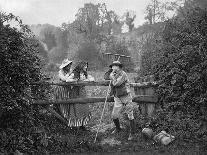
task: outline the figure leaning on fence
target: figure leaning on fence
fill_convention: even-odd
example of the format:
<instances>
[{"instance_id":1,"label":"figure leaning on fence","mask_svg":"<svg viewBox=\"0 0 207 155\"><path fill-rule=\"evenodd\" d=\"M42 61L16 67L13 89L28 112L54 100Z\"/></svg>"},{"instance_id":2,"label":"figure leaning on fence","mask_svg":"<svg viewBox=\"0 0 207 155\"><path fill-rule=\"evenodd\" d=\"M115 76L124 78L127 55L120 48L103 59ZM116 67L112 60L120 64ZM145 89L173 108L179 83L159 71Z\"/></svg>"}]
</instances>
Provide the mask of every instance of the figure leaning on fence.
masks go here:
<instances>
[{"instance_id":1,"label":"figure leaning on fence","mask_svg":"<svg viewBox=\"0 0 207 155\"><path fill-rule=\"evenodd\" d=\"M119 121L120 114L121 112L126 113L129 119L130 123L130 132L128 140L132 140L135 132L135 125L133 111L134 107L134 103L132 102L132 98L130 90L129 80L127 74L122 70L123 66L119 61L115 61L109 66L110 68L110 70L109 71L105 73L104 78L106 80L111 80L111 95L115 96L114 97L114 101L115 101L112 113L112 118L114 123L116 127L114 132L118 132L122 130L121 129Z\"/></svg>"},{"instance_id":2,"label":"figure leaning on fence","mask_svg":"<svg viewBox=\"0 0 207 155\"><path fill-rule=\"evenodd\" d=\"M64 117L65 118L66 118L68 122L68 126L73 127L79 127L84 130L86 129L85 127L90 120L91 119L91 115L90 111L89 106L88 104L80 104L76 104L64 105L60 105L60 111ZM62 64L60 68L59 75L60 80L64 82L81 81L94 81L94 78L87 73L88 63L83 61L79 62L76 64L72 65L72 61L67 60L67 61ZM86 93L85 86L58 86L56 90L56 99L59 100L65 100L69 99L74 98L86 97ZM73 68L75 69L71 69L71 65Z\"/></svg>"}]
</instances>

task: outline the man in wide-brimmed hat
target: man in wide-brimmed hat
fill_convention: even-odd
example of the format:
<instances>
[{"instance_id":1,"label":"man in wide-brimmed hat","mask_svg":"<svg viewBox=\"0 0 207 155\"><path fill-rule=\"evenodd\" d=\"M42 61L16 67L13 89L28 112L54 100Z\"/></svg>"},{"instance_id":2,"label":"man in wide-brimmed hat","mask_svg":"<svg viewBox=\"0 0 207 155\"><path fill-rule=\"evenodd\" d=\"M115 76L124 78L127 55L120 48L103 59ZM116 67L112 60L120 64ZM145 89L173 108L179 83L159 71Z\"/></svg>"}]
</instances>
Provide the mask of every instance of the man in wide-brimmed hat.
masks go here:
<instances>
[{"instance_id":1,"label":"man in wide-brimmed hat","mask_svg":"<svg viewBox=\"0 0 207 155\"><path fill-rule=\"evenodd\" d=\"M128 140L132 140L135 132L135 125L133 111L134 107L134 103L132 102L132 98L130 90L129 80L127 74L122 70L123 66L123 64L118 61L114 61L109 67L110 67L109 71L105 74L104 78L107 80L111 80L111 95L115 96L114 97L114 101L115 101L112 113L112 118L114 123L116 127L114 131L114 132L118 132L122 130L121 129L119 121L120 114L123 110L123 113L127 114L128 117L130 121L130 132Z\"/></svg>"}]
</instances>

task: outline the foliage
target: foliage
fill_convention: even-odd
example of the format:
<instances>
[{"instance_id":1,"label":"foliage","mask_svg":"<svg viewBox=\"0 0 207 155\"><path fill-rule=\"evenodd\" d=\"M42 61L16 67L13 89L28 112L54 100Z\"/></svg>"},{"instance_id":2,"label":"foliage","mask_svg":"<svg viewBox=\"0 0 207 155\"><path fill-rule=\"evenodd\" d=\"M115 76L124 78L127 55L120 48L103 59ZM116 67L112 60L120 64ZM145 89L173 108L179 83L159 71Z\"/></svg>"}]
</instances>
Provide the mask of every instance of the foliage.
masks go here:
<instances>
[{"instance_id":1,"label":"foliage","mask_svg":"<svg viewBox=\"0 0 207 155\"><path fill-rule=\"evenodd\" d=\"M126 24L129 28L129 32L131 32L134 27L134 23L133 23L136 17L136 15L134 11L128 11L123 15L125 16L125 20Z\"/></svg>"},{"instance_id":2,"label":"foliage","mask_svg":"<svg viewBox=\"0 0 207 155\"><path fill-rule=\"evenodd\" d=\"M41 63L41 66L45 66L49 61L49 56L47 51L45 47L43 42L42 42L36 38L30 38L30 40L36 49L37 51L37 55L40 59L41 61L40 65Z\"/></svg>"},{"instance_id":3,"label":"foliage","mask_svg":"<svg viewBox=\"0 0 207 155\"><path fill-rule=\"evenodd\" d=\"M55 34L51 33L53 32L47 31L44 33L44 37L43 42L46 43L47 47L49 51L54 47L56 46L56 43Z\"/></svg>"},{"instance_id":4,"label":"foliage","mask_svg":"<svg viewBox=\"0 0 207 155\"><path fill-rule=\"evenodd\" d=\"M43 80L44 76L41 72L41 63L37 52L43 48L37 46L37 43L25 25L18 18L11 14L7 15L1 13L0 24L0 64L2 68L0 72L0 110L3 109L3 115L0 114L0 153L10 153L18 150L25 153L32 154L40 154L74 152L85 152L94 151L96 152L120 149L120 146L116 146L109 149L108 145L101 146L93 143L95 133L91 132L84 133L69 129L58 121L49 113L41 107L37 106L32 106L33 100L30 98L39 99L48 99L50 92L48 87L39 86L29 87L31 82ZM152 121L151 126L158 131L163 130L168 130L181 139L178 140L192 138L199 141L206 141L206 87L206 44L207 40L206 35L207 30L206 11L199 9L195 9L191 12L185 14L184 18L178 18L168 21L161 37L160 33L158 37L153 35L143 46L146 54L144 59L149 60L158 66L156 70L149 68L150 72L156 71L156 76L163 84L159 87L159 91L164 108ZM143 142L139 134L135 142L126 142L128 127L125 131L116 137L125 143L121 146L121 151L137 151L141 149L157 149L153 143L146 147L146 142ZM83 59L87 59L95 63L99 62L97 46L93 41L84 43L85 39L81 44L77 53L79 58ZM121 42L112 39L108 42L106 52L128 55L129 51L126 41ZM67 29L64 29L56 39L58 46L52 49L59 48L56 53L60 50L69 48L68 42L74 38L69 38ZM94 125L98 123L104 103L100 103L91 107L93 112ZM106 88L97 87L92 90L88 91L91 96L106 96ZM20 24L21 31L5 23L13 19ZM110 119L111 103L105 115L105 122L110 123ZM103 134L100 133L99 138L109 137L112 131L108 131ZM48 66L49 69L57 69L55 64L52 61ZM133 61L124 62L125 66L133 67ZM97 78L101 78L101 74L97 72ZM42 51L42 57L46 56L45 51ZM157 62L158 56L162 58ZM139 118L137 123L140 128ZM148 58L147 55L153 56ZM133 68L126 68L130 70Z\"/></svg>"},{"instance_id":5,"label":"foliage","mask_svg":"<svg viewBox=\"0 0 207 155\"><path fill-rule=\"evenodd\" d=\"M130 54L132 58L135 63L134 69L139 75L137 76L145 76L153 73L153 66L155 65L159 58L162 53L163 52L159 50L162 44L161 39L162 30L163 30L165 24L163 23L155 23L157 24L149 25L143 25L133 31L132 37L125 39L125 41L129 50Z\"/></svg>"},{"instance_id":6,"label":"foliage","mask_svg":"<svg viewBox=\"0 0 207 155\"><path fill-rule=\"evenodd\" d=\"M21 20L17 17L11 14L8 15L1 13L0 24L0 64L1 68L0 73L0 106L3 111L0 121L1 126L0 127L1 137L0 150L14 151L17 149L25 150L25 144L22 144L29 140L25 139L30 136L30 129L38 122L38 118L33 115L38 112L31 109L32 100L28 98L30 87L31 82L39 81L45 77L41 72L40 63L41 63L39 57L38 58L37 44L34 44L34 39L27 26L23 24ZM45 98L47 89L42 87L37 86L33 91L36 97ZM16 27L11 27L8 23L12 20L17 22L19 26L19 31Z\"/></svg>"},{"instance_id":7,"label":"foliage","mask_svg":"<svg viewBox=\"0 0 207 155\"><path fill-rule=\"evenodd\" d=\"M76 32L84 34L85 37L90 41L95 40L100 37L101 34L106 34L110 35L112 32L113 24L120 24L118 17L114 11L110 10L108 10L106 5L105 3L101 4L85 3L83 8L82 9L81 7L76 15L76 20L72 23L73 27L76 31Z\"/></svg>"},{"instance_id":8,"label":"foliage","mask_svg":"<svg viewBox=\"0 0 207 155\"><path fill-rule=\"evenodd\" d=\"M112 10L108 11L106 6L107 5L103 4L101 5L105 5L104 7L105 11L106 16L105 14L106 21L104 23L103 28L104 26L103 31L108 33L105 34L111 35L113 32L113 34L117 32L117 30L120 34L121 31L119 31L119 27L121 27L121 23L117 14L113 11Z\"/></svg>"},{"instance_id":9,"label":"foliage","mask_svg":"<svg viewBox=\"0 0 207 155\"><path fill-rule=\"evenodd\" d=\"M128 49L127 42L124 40L120 41L114 38L113 39L112 37L110 42L108 42L106 49L106 53L120 54L121 55L130 56L129 50ZM132 59L124 58L120 57L120 61L122 62L124 66L124 70L128 71L132 71L134 68L133 60ZM117 60L118 57L114 57L114 61Z\"/></svg>"},{"instance_id":10,"label":"foliage","mask_svg":"<svg viewBox=\"0 0 207 155\"><path fill-rule=\"evenodd\" d=\"M159 0L151 0L149 4L147 6L145 12L146 12L145 19L147 20L148 24L154 24L158 22L162 22L168 19L169 13L170 11L171 13L171 14L176 11L178 6L181 6L183 0L179 0L170 2L162 2Z\"/></svg>"},{"instance_id":11,"label":"foliage","mask_svg":"<svg viewBox=\"0 0 207 155\"><path fill-rule=\"evenodd\" d=\"M76 15L75 20L71 23L63 23L61 28L53 26L48 24L38 25L32 25L31 28L45 46L45 50L47 50L49 61L48 63L53 63L60 64L63 59L67 57L72 60L78 56L82 57L78 59L83 59L90 58L86 61L92 60L90 59L96 57L98 64L98 70L100 67L100 65L104 66L100 57L103 56L99 53L97 58L97 52L102 50L102 44L108 41L111 36L115 36L121 34L121 29L124 22L120 18L115 11L108 9L105 3L100 4L100 3L96 4L90 3L85 3L84 6L79 9ZM131 11L127 11L124 16L125 17L125 21L129 26L131 31L134 28L135 12ZM83 47L91 45L92 50L83 52ZM91 55L93 51L95 53L91 57L87 56L87 54ZM95 68L93 64L92 63L92 67ZM89 43L89 45L86 44ZM89 49L89 47L86 48Z\"/></svg>"},{"instance_id":12,"label":"foliage","mask_svg":"<svg viewBox=\"0 0 207 155\"><path fill-rule=\"evenodd\" d=\"M23 32L18 31L16 28L11 28L10 25L4 25L4 19L7 18L11 19L16 18L12 15L3 15L1 18L1 55L1 64L2 68L0 73L1 77L1 105L7 110L15 108L22 108L18 104L24 96L24 90L28 87L30 82L34 81L38 81L41 77L39 65L40 61L35 53L36 52L35 47L24 33L29 30L25 26L25 29L22 29Z\"/></svg>"},{"instance_id":13,"label":"foliage","mask_svg":"<svg viewBox=\"0 0 207 155\"><path fill-rule=\"evenodd\" d=\"M159 59L163 53L163 52L160 48L162 47L162 43L160 37L161 34L160 34L159 30L158 30L147 36L146 37L141 43L141 47L140 47L142 51L141 60L141 66L140 70L141 76L145 76L148 75L153 74L154 68L154 66L158 63Z\"/></svg>"},{"instance_id":14,"label":"foliage","mask_svg":"<svg viewBox=\"0 0 207 155\"><path fill-rule=\"evenodd\" d=\"M51 62L52 63L47 64L46 69L48 72L56 72L60 69L59 68L55 63Z\"/></svg>"},{"instance_id":15,"label":"foliage","mask_svg":"<svg viewBox=\"0 0 207 155\"><path fill-rule=\"evenodd\" d=\"M162 45L160 50L164 53L157 64L155 72L156 78L160 80L162 84L159 86L158 93L160 94L161 100L163 103L163 108L172 113L170 117L166 117L164 122L171 120L173 121L169 128L176 130L178 120L182 119L181 123L180 130L184 131L184 129L188 130L189 132L185 131L185 136L191 132L191 134L187 136L193 138L195 137L199 139L203 135L206 142L206 134L207 106L206 102L207 96L206 92L207 88L206 87L207 83L206 79L207 73L207 63L206 61L207 57L206 53L207 47L207 39L206 35L207 29L207 11L203 9L199 8L194 8L190 11L184 12L182 18L178 17L174 19L167 22L162 37ZM176 115L177 121L172 117Z\"/></svg>"},{"instance_id":16,"label":"foliage","mask_svg":"<svg viewBox=\"0 0 207 155\"><path fill-rule=\"evenodd\" d=\"M43 47L46 52L48 56L49 61L46 62L48 63L60 63L68 55L69 43L69 39L67 30L62 28L57 27L47 24L40 25L40 24L38 25L34 25L30 26L31 30L32 30L39 40L39 41Z\"/></svg>"},{"instance_id":17,"label":"foliage","mask_svg":"<svg viewBox=\"0 0 207 155\"><path fill-rule=\"evenodd\" d=\"M90 40L94 39L97 35L99 32L99 26L96 24L100 22L99 13L99 5L95 5L91 3L86 3L82 9L81 7L76 15L77 19L74 22L74 27L78 33L84 33L86 38L87 37Z\"/></svg>"},{"instance_id":18,"label":"foliage","mask_svg":"<svg viewBox=\"0 0 207 155\"><path fill-rule=\"evenodd\" d=\"M101 58L97 47L95 43L91 42L86 42L82 44L81 44L79 49L76 53L76 58L81 60L83 61L87 61L89 64L89 68L90 70L94 70L101 69L103 65L104 62L103 62L102 58Z\"/></svg>"}]
</instances>

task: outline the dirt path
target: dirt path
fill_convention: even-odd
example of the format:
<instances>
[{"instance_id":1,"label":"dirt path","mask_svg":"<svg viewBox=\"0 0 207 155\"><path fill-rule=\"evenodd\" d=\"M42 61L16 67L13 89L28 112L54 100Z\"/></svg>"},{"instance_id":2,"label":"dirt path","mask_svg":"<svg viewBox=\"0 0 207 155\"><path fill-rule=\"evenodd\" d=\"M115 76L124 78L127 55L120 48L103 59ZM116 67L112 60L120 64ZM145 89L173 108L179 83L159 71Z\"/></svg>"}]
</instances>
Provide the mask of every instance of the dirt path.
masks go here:
<instances>
[{"instance_id":1,"label":"dirt path","mask_svg":"<svg viewBox=\"0 0 207 155\"><path fill-rule=\"evenodd\" d=\"M192 154L205 154L205 152L199 150L199 147L196 146L196 144L192 144L192 145L179 140L175 140L170 144L166 146L159 144L156 143L152 140L148 140L143 138L142 134L140 129L137 129L136 136L136 137L133 141L129 141L127 140L128 136L128 131L129 131L128 127L125 127L122 132L119 133L114 135L110 133L113 130L114 126L113 124L108 124L102 123L101 125L96 144L102 148L101 153L95 153L101 155L110 154L117 155L115 154L126 155L139 155L144 154L148 155L161 154L187 154L185 155ZM95 127L91 128L91 132L94 136L98 126L93 126Z\"/></svg>"}]
</instances>

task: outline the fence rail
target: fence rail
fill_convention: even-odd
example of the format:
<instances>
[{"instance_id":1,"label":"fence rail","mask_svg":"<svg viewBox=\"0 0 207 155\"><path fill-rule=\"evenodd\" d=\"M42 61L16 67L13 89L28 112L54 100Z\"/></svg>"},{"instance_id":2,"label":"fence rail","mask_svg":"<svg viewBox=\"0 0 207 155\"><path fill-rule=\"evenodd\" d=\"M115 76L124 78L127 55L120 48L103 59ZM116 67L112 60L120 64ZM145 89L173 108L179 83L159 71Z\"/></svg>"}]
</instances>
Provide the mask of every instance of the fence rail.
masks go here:
<instances>
[{"instance_id":1,"label":"fence rail","mask_svg":"<svg viewBox=\"0 0 207 155\"><path fill-rule=\"evenodd\" d=\"M66 86L107 86L109 85L109 81L98 81L94 82L84 81L76 81L72 82L34 82L29 85L51 85ZM143 88L154 87L158 86L158 82L144 82L140 83L130 83L130 86L133 87Z\"/></svg>"},{"instance_id":2,"label":"fence rail","mask_svg":"<svg viewBox=\"0 0 207 155\"><path fill-rule=\"evenodd\" d=\"M145 115L147 117L152 117L156 110L159 105L158 102L158 97L155 90L159 86L160 82L141 82L139 83L130 83L130 87L134 88L135 96L134 96L132 101L135 102L139 104L141 109L141 113ZM49 105L54 104L52 105L65 104L78 104L97 103L103 102L105 101L105 97L90 97L88 98L73 98L65 100L37 100L33 102L33 105L39 105L48 107ZM40 81L42 82L35 82L30 84L33 85L48 85L67 86L109 86L109 81L98 81L94 82L84 81L64 82L46 82ZM65 120L60 115L48 108L47 109L51 112L57 117L62 120ZM114 97L110 97L106 100L109 102L114 102Z\"/></svg>"},{"instance_id":3,"label":"fence rail","mask_svg":"<svg viewBox=\"0 0 207 155\"><path fill-rule=\"evenodd\" d=\"M55 104L74 104L76 103L81 104L94 103L99 102L103 102L105 101L105 97L93 97L91 98L78 98L63 100L42 100L34 101L33 105L34 104L42 105ZM132 101L134 102L141 103L156 103L158 100L156 96L152 95L138 95L140 96L135 96ZM109 97L107 100L107 102L114 102L114 98L113 97Z\"/></svg>"}]
</instances>

